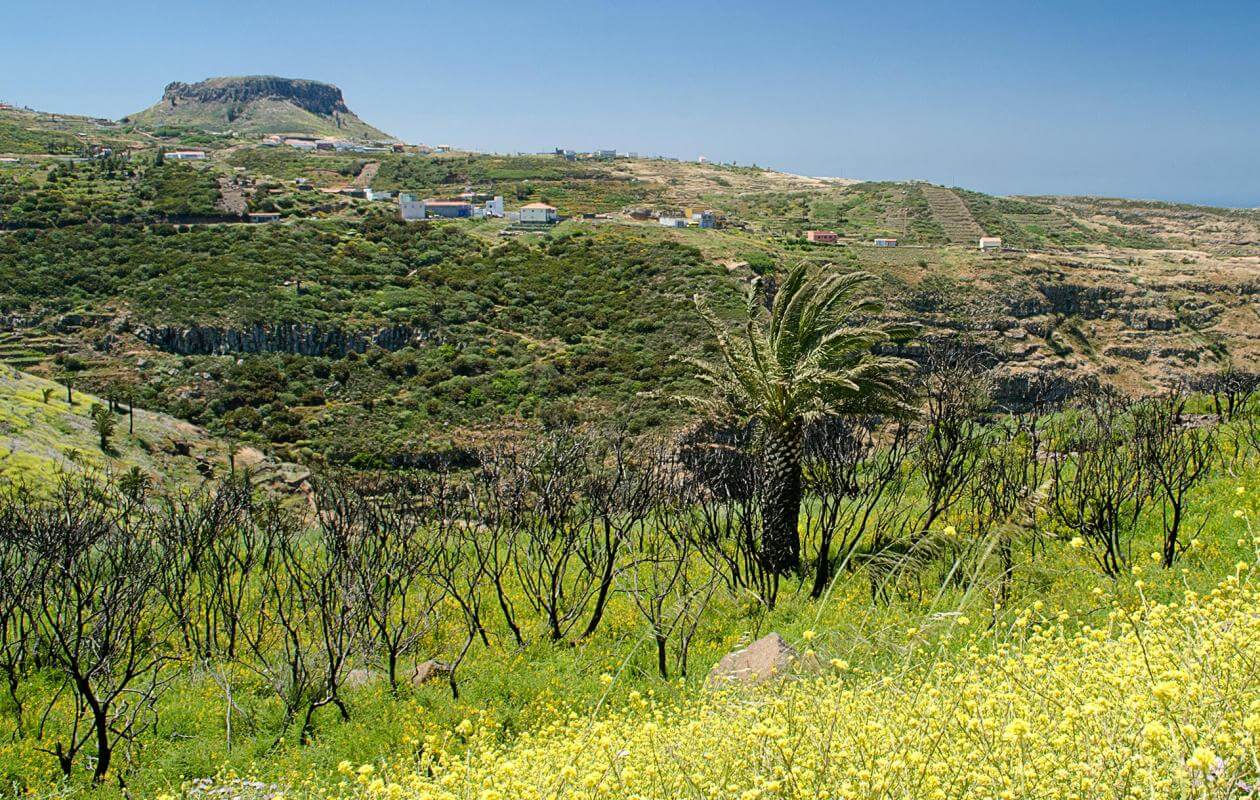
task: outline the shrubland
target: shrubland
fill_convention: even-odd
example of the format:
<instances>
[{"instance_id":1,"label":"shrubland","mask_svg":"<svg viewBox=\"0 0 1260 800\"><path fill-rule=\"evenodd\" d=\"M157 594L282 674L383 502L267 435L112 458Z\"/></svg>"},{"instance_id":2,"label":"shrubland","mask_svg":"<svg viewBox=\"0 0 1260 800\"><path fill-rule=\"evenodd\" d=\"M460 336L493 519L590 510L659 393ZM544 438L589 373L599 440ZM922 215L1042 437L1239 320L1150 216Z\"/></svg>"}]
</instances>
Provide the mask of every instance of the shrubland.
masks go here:
<instances>
[{"instance_id":1,"label":"shrubland","mask_svg":"<svg viewBox=\"0 0 1260 800\"><path fill-rule=\"evenodd\" d=\"M985 401L983 364L948 358L917 382L923 413L905 421L876 416L824 417L809 427L802 458L801 568L781 572L764 550L766 459L758 438L736 429L699 428L680 438L636 437L616 428L487 441L470 464L420 471L329 471L316 478L309 505L261 493L244 470L196 489L163 493L106 474L13 487L0 498L5 700L0 766L16 792L92 791L182 795L221 785L248 795L493 797L854 796L1235 796L1255 778L1254 519L1259 422L1250 389L1224 385L1132 402L1104 394L1009 414ZM768 686L705 691L705 674L725 651L773 629L797 646L800 666ZM413 666L430 660L430 682L412 683Z\"/></svg>"}]
</instances>

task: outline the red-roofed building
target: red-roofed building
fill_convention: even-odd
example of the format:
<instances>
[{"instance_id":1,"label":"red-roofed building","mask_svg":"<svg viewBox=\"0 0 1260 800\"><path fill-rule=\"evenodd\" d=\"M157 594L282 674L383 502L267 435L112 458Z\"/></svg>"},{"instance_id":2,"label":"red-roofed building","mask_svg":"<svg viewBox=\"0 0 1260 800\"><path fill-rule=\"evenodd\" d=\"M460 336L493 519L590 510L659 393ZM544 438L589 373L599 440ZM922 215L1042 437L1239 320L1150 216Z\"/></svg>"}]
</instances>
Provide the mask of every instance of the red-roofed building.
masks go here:
<instances>
[{"instance_id":1,"label":"red-roofed building","mask_svg":"<svg viewBox=\"0 0 1260 800\"><path fill-rule=\"evenodd\" d=\"M837 233L833 231L823 230L811 230L806 232L806 237L809 242L823 244L837 244L839 238Z\"/></svg>"}]
</instances>

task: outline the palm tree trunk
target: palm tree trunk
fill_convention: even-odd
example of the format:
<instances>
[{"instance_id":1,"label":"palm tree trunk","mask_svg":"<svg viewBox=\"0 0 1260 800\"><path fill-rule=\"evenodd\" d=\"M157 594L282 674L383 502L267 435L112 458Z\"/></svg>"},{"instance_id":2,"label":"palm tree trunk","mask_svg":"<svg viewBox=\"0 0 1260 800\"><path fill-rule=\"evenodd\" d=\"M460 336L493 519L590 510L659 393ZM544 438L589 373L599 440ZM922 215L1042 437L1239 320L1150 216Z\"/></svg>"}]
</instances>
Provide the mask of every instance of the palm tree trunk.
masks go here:
<instances>
[{"instance_id":1,"label":"palm tree trunk","mask_svg":"<svg viewBox=\"0 0 1260 800\"><path fill-rule=\"evenodd\" d=\"M761 547L765 568L777 574L786 574L798 570L800 563L800 545L798 527L802 490L801 481L802 425L798 418L781 427L767 426L765 434L762 523L763 527Z\"/></svg>"}]
</instances>

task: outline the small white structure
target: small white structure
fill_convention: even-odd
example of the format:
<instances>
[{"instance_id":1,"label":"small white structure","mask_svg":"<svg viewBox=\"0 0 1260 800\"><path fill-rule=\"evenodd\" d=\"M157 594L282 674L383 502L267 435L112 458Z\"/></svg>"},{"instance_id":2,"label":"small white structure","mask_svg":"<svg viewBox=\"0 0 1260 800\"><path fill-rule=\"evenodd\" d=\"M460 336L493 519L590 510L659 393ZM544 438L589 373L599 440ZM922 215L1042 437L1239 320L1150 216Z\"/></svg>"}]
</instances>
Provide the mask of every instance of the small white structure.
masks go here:
<instances>
[{"instance_id":1,"label":"small white structure","mask_svg":"<svg viewBox=\"0 0 1260 800\"><path fill-rule=\"evenodd\" d=\"M701 228L716 228L716 215L714 211L710 210L704 210L692 213L691 218L692 223L696 224Z\"/></svg>"},{"instance_id":2,"label":"small white structure","mask_svg":"<svg viewBox=\"0 0 1260 800\"><path fill-rule=\"evenodd\" d=\"M503 196L495 196L484 204L484 211L486 216L503 218L505 216Z\"/></svg>"},{"instance_id":3,"label":"small white structure","mask_svg":"<svg viewBox=\"0 0 1260 800\"><path fill-rule=\"evenodd\" d=\"M405 221L421 220L425 219L425 204L424 200L411 194L404 193L399 195L399 204L401 219Z\"/></svg>"},{"instance_id":4,"label":"small white structure","mask_svg":"<svg viewBox=\"0 0 1260 800\"><path fill-rule=\"evenodd\" d=\"M665 216L659 218L659 224L666 227L679 228L685 228L688 224L688 220L683 217L663 217Z\"/></svg>"},{"instance_id":5,"label":"small white structure","mask_svg":"<svg viewBox=\"0 0 1260 800\"><path fill-rule=\"evenodd\" d=\"M1002 247L1002 240L1000 237L984 236L979 238L978 244L979 250L983 251L994 250L1000 250Z\"/></svg>"},{"instance_id":6,"label":"small white structure","mask_svg":"<svg viewBox=\"0 0 1260 800\"><path fill-rule=\"evenodd\" d=\"M874 238L874 246L879 247L896 247L898 244L898 240L894 238L882 238Z\"/></svg>"},{"instance_id":7,"label":"small white structure","mask_svg":"<svg viewBox=\"0 0 1260 800\"><path fill-rule=\"evenodd\" d=\"M555 224L558 220L557 208L544 203L536 202L522 206L520 210L520 223L525 224Z\"/></svg>"},{"instance_id":8,"label":"small white structure","mask_svg":"<svg viewBox=\"0 0 1260 800\"><path fill-rule=\"evenodd\" d=\"M369 187L364 190L364 195L367 200L372 201L391 200L394 196L394 191L374 190Z\"/></svg>"},{"instance_id":9,"label":"small white structure","mask_svg":"<svg viewBox=\"0 0 1260 800\"><path fill-rule=\"evenodd\" d=\"M180 161L187 160L203 160L207 157L205 152L200 150L177 150L164 153L164 158L168 160L176 160Z\"/></svg>"}]
</instances>

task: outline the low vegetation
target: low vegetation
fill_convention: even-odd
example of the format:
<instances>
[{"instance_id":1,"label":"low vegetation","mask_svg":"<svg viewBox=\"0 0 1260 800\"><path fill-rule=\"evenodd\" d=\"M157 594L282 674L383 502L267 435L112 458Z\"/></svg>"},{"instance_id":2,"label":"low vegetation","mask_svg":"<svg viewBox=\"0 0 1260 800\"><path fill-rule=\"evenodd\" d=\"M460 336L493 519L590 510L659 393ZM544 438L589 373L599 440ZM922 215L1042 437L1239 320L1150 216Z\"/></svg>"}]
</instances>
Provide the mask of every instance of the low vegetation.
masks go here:
<instances>
[{"instance_id":1,"label":"low vegetation","mask_svg":"<svg viewBox=\"0 0 1260 800\"><path fill-rule=\"evenodd\" d=\"M1260 424L1245 242L1254 241L1254 214L1088 198L1000 198L917 183L842 183L724 165L464 154L299 152L176 124L151 130L29 115L22 132L88 141L106 128L136 152L75 162L41 151L0 173L0 358L40 374L0 372L0 796L478 798L1245 797L1260 783L1255 602ZM335 193L371 176L373 186L444 196L470 192L555 203L570 220L543 232L489 219L403 225L387 204ZM785 637L792 656L750 685L709 672L726 655L773 631ZM716 207L725 228L665 229L629 208L661 211ZM293 110L222 107L213 113L268 127ZM161 146L206 145L212 157L193 164L163 162ZM219 206L282 211L282 222L248 225ZM978 254L971 240L978 230L1002 236L1010 251ZM846 245L807 243L808 228L836 229ZM897 249L869 246L875 235L899 238Z\"/></svg>"}]
</instances>

